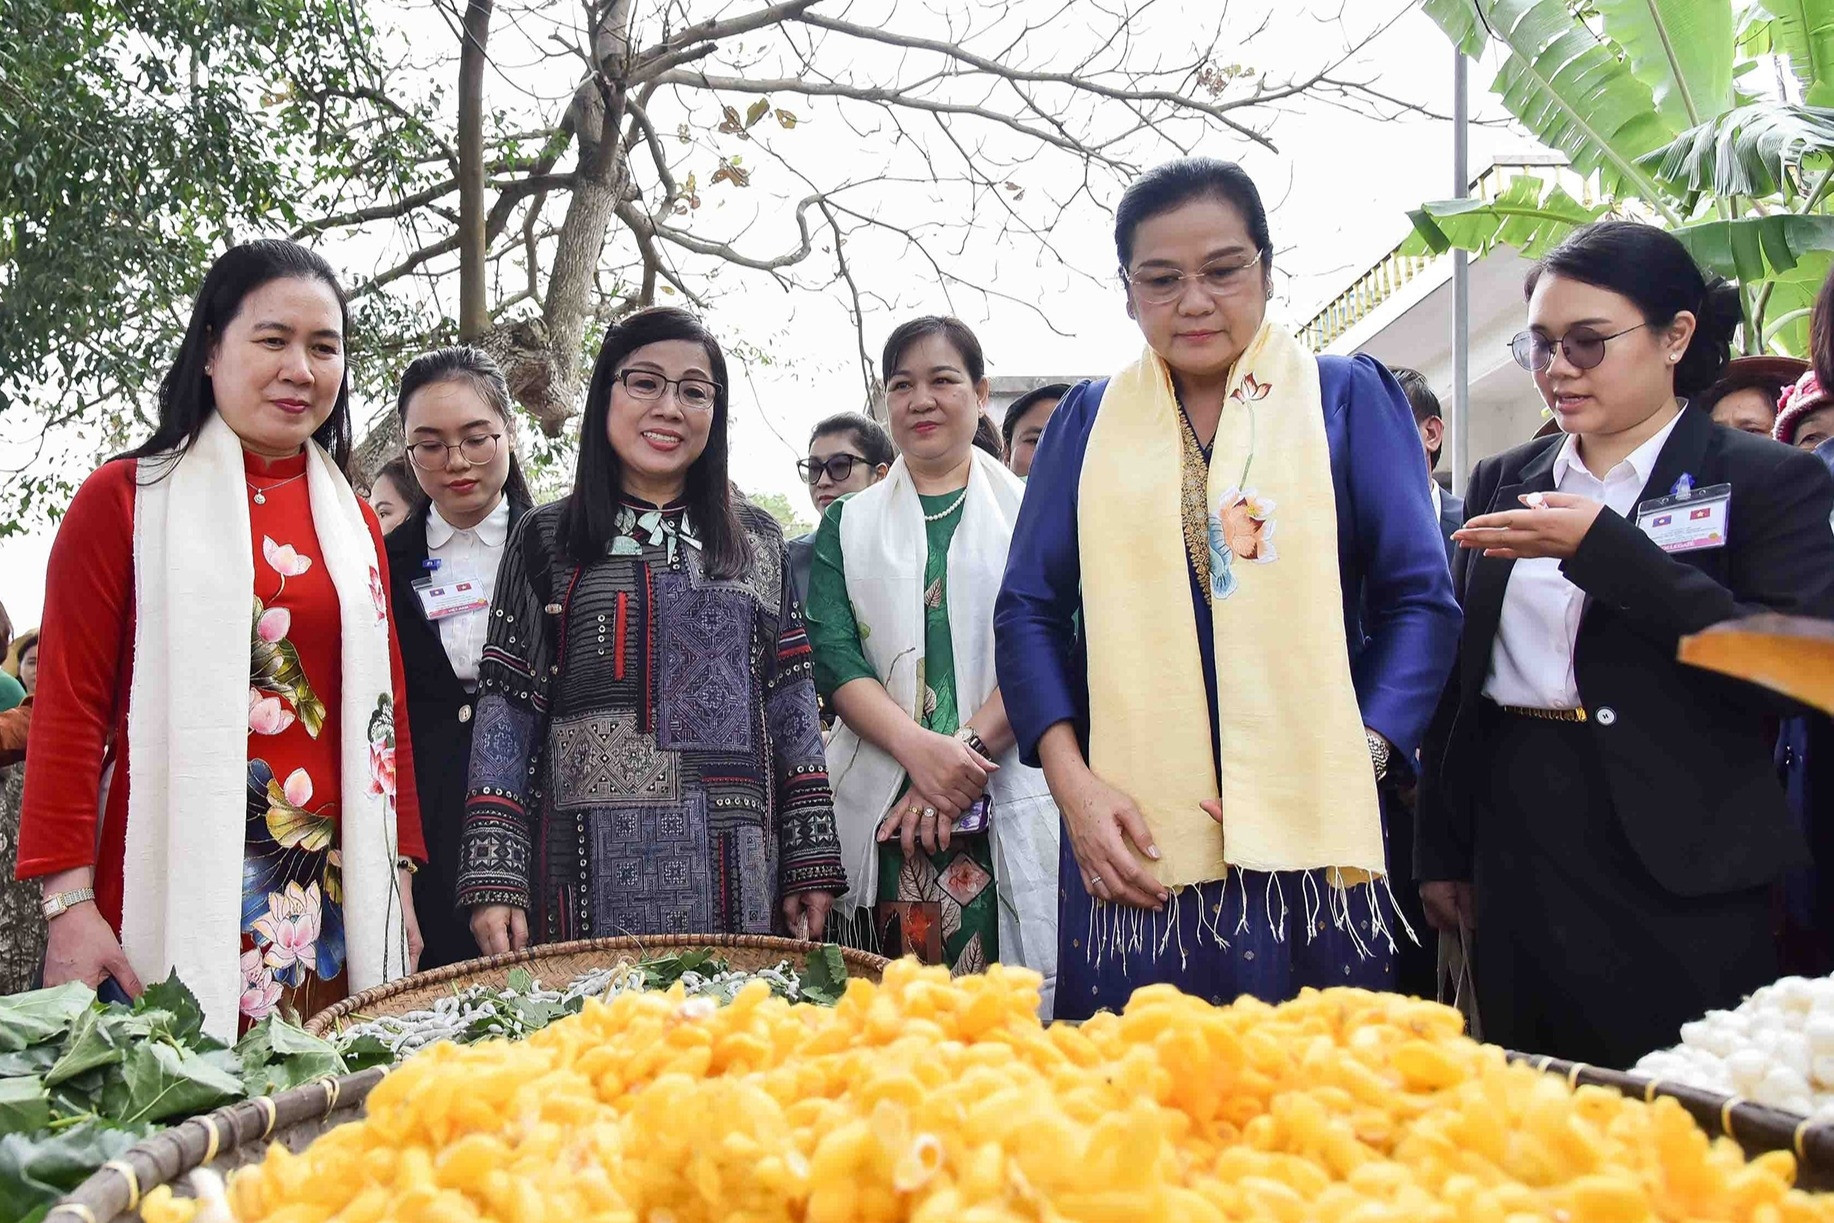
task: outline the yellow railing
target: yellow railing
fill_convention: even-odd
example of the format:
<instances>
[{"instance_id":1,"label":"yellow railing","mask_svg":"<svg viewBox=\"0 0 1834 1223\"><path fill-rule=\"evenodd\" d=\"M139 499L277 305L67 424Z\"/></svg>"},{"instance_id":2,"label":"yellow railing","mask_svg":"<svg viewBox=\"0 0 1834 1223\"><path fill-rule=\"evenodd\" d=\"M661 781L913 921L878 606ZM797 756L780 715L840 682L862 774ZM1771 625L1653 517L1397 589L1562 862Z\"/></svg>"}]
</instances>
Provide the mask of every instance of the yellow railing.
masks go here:
<instances>
[{"instance_id":1,"label":"yellow railing","mask_svg":"<svg viewBox=\"0 0 1834 1223\"><path fill-rule=\"evenodd\" d=\"M1445 255L1403 255L1404 239L1322 308L1300 330L1299 339L1314 352L1322 352L1426 270L1439 264ZM1528 160L1494 163L1472 182L1470 194L1479 199L1493 199L1518 173L1533 173L1545 178L1551 177L1576 198L1590 204L1596 195L1593 183L1553 158L1536 161Z\"/></svg>"}]
</instances>

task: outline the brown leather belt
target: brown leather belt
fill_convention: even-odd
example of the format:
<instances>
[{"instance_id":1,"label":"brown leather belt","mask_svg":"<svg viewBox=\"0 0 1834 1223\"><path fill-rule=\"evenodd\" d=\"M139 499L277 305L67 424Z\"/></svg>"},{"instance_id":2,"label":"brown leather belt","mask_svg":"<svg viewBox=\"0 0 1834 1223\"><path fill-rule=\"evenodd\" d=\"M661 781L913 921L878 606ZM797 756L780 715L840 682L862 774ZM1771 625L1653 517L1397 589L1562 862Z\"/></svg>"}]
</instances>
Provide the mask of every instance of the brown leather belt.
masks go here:
<instances>
[{"instance_id":1,"label":"brown leather belt","mask_svg":"<svg viewBox=\"0 0 1834 1223\"><path fill-rule=\"evenodd\" d=\"M1585 707L1570 709L1551 709L1523 707L1498 704L1497 708L1503 712L1512 715L1548 721L1576 723L1586 723L1590 719Z\"/></svg>"}]
</instances>

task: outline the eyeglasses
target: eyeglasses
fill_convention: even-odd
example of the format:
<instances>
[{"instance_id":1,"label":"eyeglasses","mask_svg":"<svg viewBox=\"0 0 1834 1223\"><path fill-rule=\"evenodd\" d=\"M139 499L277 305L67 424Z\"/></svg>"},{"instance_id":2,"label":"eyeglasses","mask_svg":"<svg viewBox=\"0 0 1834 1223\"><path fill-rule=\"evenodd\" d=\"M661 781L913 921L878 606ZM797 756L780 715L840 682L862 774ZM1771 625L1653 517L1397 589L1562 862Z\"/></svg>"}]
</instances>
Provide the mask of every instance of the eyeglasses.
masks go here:
<instances>
[{"instance_id":1,"label":"eyeglasses","mask_svg":"<svg viewBox=\"0 0 1834 1223\"><path fill-rule=\"evenodd\" d=\"M444 469L449 463L450 453L458 451L469 465L488 464L494 457L502 434L469 435L456 445L434 440L415 442L407 447L408 455L414 466L424 470L435 471Z\"/></svg>"},{"instance_id":2,"label":"eyeglasses","mask_svg":"<svg viewBox=\"0 0 1834 1223\"><path fill-rule=\"evenodd\" d=\"M1578 369L1587 370L1597 367L1605 358L1607 342L1653 325L1646 322L1609 335L1601 336L1586 330L1570 332L1556 340L1532 331L1523 331L1512 338L1508 346L1515 361L1530 373L1544 373L1552 366L1556 345L1568 362Z\"/></svg>"},{"instance_id":3,"label":"eyeglasses","mask_svg":"<svg viewBox=\"0 0 1834 1223\"><path fill-rule=\"evenodd\" d=\"M865 457L847 453L840 453L830 457L826 460L812 459L799 460L795 466L808 485L813 486L818 484L824 472L833 483L842 483L850 478L855 465L869 462Z\"/></svg>"},{"instance_id":4,"label":"eyeglasses","mask_svg":"<svg viewBox=\"0 0 1834 1223\"><path fill-rule=\"evenodd\" d=\"M707 412L715 407L720 388L717 383L697 378L670 379L651 371L628 369L619 373L617 377L629 395L637 400L652 401L660 399L667 387L674 386L677 403L684 408Z\"/></svg>"},{"instance_id":5,"label":"eyeglasses","mask_svg":"<svg viewBox=\"0 0 1834 1223\"><path fill-rule=\"evenodd\" d=\"M1211 264L1192 275L1169 269L1156 269L1141 273L1130 273L1123 267L1122 275L1143 303L1158 305L1169 304L1183 296L1187 280L1196 280L1212 298L1228 296L1245 290L1252 282L1246 273L1261 262L1262 252L1258 251L1252 260L1238 264Z\"/></svg>"}]
</instances>

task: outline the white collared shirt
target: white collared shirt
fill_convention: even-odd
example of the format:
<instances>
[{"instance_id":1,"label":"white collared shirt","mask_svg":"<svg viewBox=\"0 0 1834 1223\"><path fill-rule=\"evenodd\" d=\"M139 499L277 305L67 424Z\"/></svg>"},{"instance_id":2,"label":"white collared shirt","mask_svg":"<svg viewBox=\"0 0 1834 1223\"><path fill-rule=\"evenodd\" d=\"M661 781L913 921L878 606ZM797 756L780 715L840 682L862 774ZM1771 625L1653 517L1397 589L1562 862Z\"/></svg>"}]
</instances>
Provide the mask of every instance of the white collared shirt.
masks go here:
<instances>
[{"instance_id":1,"label":"white collared shirt","mask_svg":"<svg viewBox=\"0 0 1834 1223\"><path fill-rule=\"evenodd\" d=\"M1573 662L1577 634L1586 596L1560 572L1560 560L1552 557L1516 560L1509 576L1483 693L1498 704L1537 709L1577 709L1581 704ZM1602 482L1588 470L1577 454L1578 435L1566 435L1552 470L1557 491L1603 502L1611 511L1628 518L1651 475L1661 451L1680 418L1680 414L1608 472ZM1499 506L1498 511L1519 507Z\"/></svg>"},{"instance_id":2,"label":"white collared shirt","mask_svg":"<svg viewBox=\"0 0 1834 1223\"><path fill-rule=\"evenodd\" d=\"M1434 517L1436 521L1443 516L1443 495L1440 483L1429 474L1429 486Z\"/></svg>"},{"instance_id":3,"label":"white collared shirt","mask_svg":"<svg viewBox=\"0 0 1834 1223\"><path fill-rule=\"evenodd\" d=\"M426 531L429 557L441 561L434 578L442 582L459 575L473 577L481 583L485 596L494 596L494 585L509 529L509 507L506 495L486 518L470 529L455 528L442 518L436 506L429 506ZM442 643L457 679L468 688L476 686L480 657L486 641L489 618L488 611L482 609L440 619L437 623Z\"/></svg>"}]
</instances>

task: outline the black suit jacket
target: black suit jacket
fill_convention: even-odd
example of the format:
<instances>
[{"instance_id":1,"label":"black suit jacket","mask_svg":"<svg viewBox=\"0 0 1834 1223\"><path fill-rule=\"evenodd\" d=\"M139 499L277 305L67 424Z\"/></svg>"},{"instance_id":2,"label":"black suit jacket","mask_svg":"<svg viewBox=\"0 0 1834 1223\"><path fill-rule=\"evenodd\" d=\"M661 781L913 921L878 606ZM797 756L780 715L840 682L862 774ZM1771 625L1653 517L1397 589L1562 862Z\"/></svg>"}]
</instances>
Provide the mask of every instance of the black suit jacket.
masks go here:
<instances>
[{"instance_id":1,"label":"black suit jacket","mask_svg":"<svg viewBox=\"0 0 1834 1223\"><path fill-rule=\"evenodd\" d=\"M426 970L480 955L469 930L468 915L457 912L455 897L459 844L465 807L474 699L454 674L436 624L428 619L412 584L426 574L428 507L423 506L386 537L393 611L403 666L418 798L430 861L415 877L415 907L425 946L420 968ZM530 506L511 500L510 530Z\"/></svg>"},{"instance_id":2,"label":"black suit jacket","mask_svg":"<svg viewBox=\"0 0 1834 1223\"><path fill-rule=\"evenodd\" d=\"M1715 427L1705 413L1686 410L1664 446L1638 502L1666 495L1685 472L1696 486L1732 485L1726 546L1670 556L1627 519L1605 510L1561 571L1588 596L1576 639L1575 671L1582 702L1594 714L1586 727L1599 746L1616 812L1632 847L1660 885L1683 897L1719 894L1766 884L1806 857L1775 774L1764 715L1794 709L1790 702L1758 687L1683 665L1676 658L1679 639L1722 621L1765 611L1834 617L1834 477L1811 456L1765 439ZM1465 611L1459 659L1425 745L1414 873L1419 881L1471 879L1473 810L1489 768L1475 726L1513 561L1460 549L1453 579ZM1563 435L1532 442L1478 464L1466 494L1473 514L1519 508L1520 493L1554 490L1553 469Z\"/></svg>"},{"instance_id":3,"label":"black suit jacket","mask_svg":"<svg viewBox=\"0 0 1834 1223\"><path fill-rule=\"evenodd\" d=\"M1447 491L1442 491L1440 505L1440 522L1442 533L1445 539L1449 564L1455 562L1458 549L1452 538L1453 533L1462 527L1465 516L1465 500Z\"/></svg>"}]
</instances>

